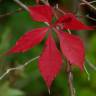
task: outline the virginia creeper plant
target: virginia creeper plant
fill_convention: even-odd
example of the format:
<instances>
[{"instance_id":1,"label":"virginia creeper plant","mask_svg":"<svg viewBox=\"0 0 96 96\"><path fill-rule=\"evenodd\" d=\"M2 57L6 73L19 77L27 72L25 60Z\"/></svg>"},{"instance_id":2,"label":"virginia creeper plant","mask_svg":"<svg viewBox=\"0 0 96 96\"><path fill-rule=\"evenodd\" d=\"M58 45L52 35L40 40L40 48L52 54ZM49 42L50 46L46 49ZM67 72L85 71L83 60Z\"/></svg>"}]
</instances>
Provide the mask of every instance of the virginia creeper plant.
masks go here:
<instances>
[{"instance_id":1,"label":"virginia creeper plant","mask_svg":"<svg viewBox=\"0 0 96 96\"><path fill-rule=\"evenodd\" d=\"M64 60L66 59L68 62L68 66L70 66L69 68L74 65L81 69L82 71L84 68L85 54L85 50L84 45L82 41L79 36L71 34L71 30L79 31L82 30L93 30L93 27L87 25L80 21L76 15L74 13L70 12L64 12L64 11L57 8L58 11L62 11L62 15L61 16L57 16L55 10L54 12L54 8L49 4L47 0L36 0L36 2L37 4L33 6L26 6L29 13L29 16L31 16L33 21L40 22L42 22L46 24L46 27L37 28L27 32L17 40L16 44L7 52L10 54L24 52L25 52L32 48L38 44L47 36L47 38L45 42L44 47L39 58L38 63L38 68L49 90L51 86L53 81L57 75L60 71L62 67L63 61ZM55 32L56 33L58 40L60 43L60 49L57 48L56 41L55 42L53 35L51 34ZM39 3L41 1L45 4L39 4ZM55 19L55 21L53 24L52 20ZM70 96L74 96L76 95L72 95ZM70 69L69 71L71 71Z\"/></svg>"}]
</instances>

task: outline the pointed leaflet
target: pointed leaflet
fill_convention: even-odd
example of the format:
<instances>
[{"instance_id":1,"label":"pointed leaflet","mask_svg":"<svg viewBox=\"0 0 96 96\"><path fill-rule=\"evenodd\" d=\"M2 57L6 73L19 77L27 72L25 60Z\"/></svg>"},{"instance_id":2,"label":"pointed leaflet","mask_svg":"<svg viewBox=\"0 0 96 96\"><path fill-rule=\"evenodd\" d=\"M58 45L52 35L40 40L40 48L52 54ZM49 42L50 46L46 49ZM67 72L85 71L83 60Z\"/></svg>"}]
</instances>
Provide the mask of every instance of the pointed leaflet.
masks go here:
<instances>
[{"instance_id":1,"label":"pointed leaflet","mask_svg":"<svg viewBox=\"0 0 96 96\"><path fill-rule=\"evenodd\" d=\"M82 42L79 38L79 37L72 35L69 34L64 32L58 32L59 34L60 42L60 46L62 51L64 55L67 59L68 60L69 60L71 64L74 64L78 66L78 68L79 66L81 70L82 70L84 62L85 52L84 51L84 47Z\"/></svg>"},{"instance_id":2,"label":"pointed leaflet","mask_svg":"<svg viewBox=\"0 0 96 96\"><path fill-rule=\"evenodd\" d=\"M93 30L93 28L84 24L80 21L71 13L66 13L64 16L60 17L58 21L55 23L58 25L62 27L64 28L63 29L77 30ZM63 23L63 26L62 25Z\"/></svg>"},{"instance_id":3,"label":"pointed leaflet","mask_svg":"<svg viewBox=\"0 0 96 96\"><path fill-rule=\"evenodd\" d=\"M58 50L53 39L51 35L48 37L48 38L44 47L43 53L41 55L39 61L39 69L46 83L48 88L50 88L52 83L52 82L56 76L59 72L61 68L62 64L62 59L61 55Z\"/></svg>"},{"instance_id":4,"label":"pointed leaflet","mask_svg":"<svg viewBox=\"0 0 96 96\"><path fill-rule=\"evenodd\" d=\"M48 28L46 27L44 28L38 28L26 33L17 41L15 46L13 46L13 48L8 52L10 53L23 52L27 51L28 50L36 45L42 41L45 36L47 31L48 31Z\"/></svg>"},{"instance_id":5,"label":"pointed leaflet","mask_svg":"<svg viewBox=\"0 0 96 96\"><path fill-rule=\"evenodd\" d=\"M51 6L45 5L38 5L34 6L29 6L30 14L33 20L40 22L46 22L50 23L52 19L52 15L53 15Z\"/></svg>"}]
</instances>

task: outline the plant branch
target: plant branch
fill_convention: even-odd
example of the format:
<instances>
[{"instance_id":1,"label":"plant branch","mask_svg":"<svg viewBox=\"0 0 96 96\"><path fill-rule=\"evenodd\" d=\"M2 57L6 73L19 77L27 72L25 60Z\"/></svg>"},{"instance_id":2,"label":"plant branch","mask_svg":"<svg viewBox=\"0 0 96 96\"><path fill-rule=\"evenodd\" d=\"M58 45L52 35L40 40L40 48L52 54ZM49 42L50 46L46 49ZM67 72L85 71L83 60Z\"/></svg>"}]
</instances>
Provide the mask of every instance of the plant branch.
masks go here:
<instances>
[{"instance_id":1,"label":"plant branch","mask_svg":"<svg viewBox=\"0 0 96 96\"><path fill-rule=\"evenodd\" d=\"M4 74L0 76L0 80L1 80L9 73L14 70L19 70L25 67L30 63L35 60L39 58L41 56L38 56L34 58L30 60L29 60L24 64L16 67L7 69L5 73ZM16 2L21 8L22 10L22 8L28 12L29 12L29 10L27 6L20 1L18 0L14 0L14 2ZM7 14L1 16L1 18L5 16L7 16L12 14L14 13L13 12L9 13L5 13ZM48 23L44 22L46 25L50 25ZM16 12L18 12L18 10L14 12L15 13Z\"/></svg>"},{"instance_id":2,"label":"plant branch","mask_svg":"<svg viewBox=\"0 0 96 96\"><path fill-rule=\"evenodd\" d=\"M69 88L70 92L70 96L76 96L76 91L73 84L73 76L71 68L72 70L71 65L68 61L67 64L67 68L68 80ZM67 29L68 33L71 34L72 34L70 30L71 29Z\"/></svg>"},{"instance_id":3,"label":"plant branch","mask_svg":"<svg viewBox=\"0 0 96 96\"><path fill-rule=\"evenodd\" d=\"M50 5L49 4L48 0L39 0L42 2L46 5Z\"/></svg>"},{"instance_id":4,"label":"plant branch","mask_svg":"<svg viewBox=\"0 0 96 96\"><path fill-rule=\"evenodd\" d=\"M80 15L82 16L78 15L75 16L81 18L83 18L81 17L89 19L93 21L96 21L96 19L90 16L88 15L90 14L88 14L84 16ZM58 7L58 3L56 6L56 9L64 15L67 14L65 12ZM84 4L85 4L85 3L84 2Z\"/></svg>"},{"instance_id":5,"label":"plant branch","mask_svg":"<svg viewBox=\"0 0 96 96\"><path fill-rule=\"evenodd\" d=\"M76 92L73 84L73 75L71 69L71 65L68 61L67 63L67 75L69 88L70 92L70 96L76 96Z\"/></svg>"},{"instance_id":6,"label":"plant branch","mask_svg":"<svg viewBox=\"0 0 96 96\"><path fill-rule=\"evenodd\" d=\"M76 96L76 91L73 84L73 76L71 68L72 70L71 65L67 60L67 74L68 84L70 95L71 96ZM53 28L54 32L55 30L58 35L58 29L57 28ZM67 30L70 35L71 33L71 31L69 29Z\"/></svg>"},{"instance_id":7,"label":"plant branch","mask_svg":"<svg viewBox=\"0 0 96 96\"><path fill-rule=\"evenodd\" d=\"M0 76L0 80L1 80L8 74L12 71L14 70L18 70L22 69L28 65L30 63L38 59L40 56L38 56L36 57L31 59L26 62L22 65L12 68L7 69L5 73L4 74Z\"/></svg>"},{"instance_id":8,"label":"plant branch","mask_svg":"<svg viewBox=\"0 0 96 96\"><path fill-rule=\"evenodd\" d=\"M20 12L25 11L23 9L25 8L20 8L18 9L13 12L9 12L2 15L0 15L0 19L4 18L4 17L12 15L18 12ZM96 19L92 17L91 18L88 14L84 16L76 15L78 18L83 18L81 17L86 18L87 18L93 21L96 21ZM63 9L62 11L58 6L58 3L56 6L56 9L63 14L67 14L64 12L63 13ZM56 18L58 18L56 16L58 15L55 15ZM53 13L55 14L55 12ZM85 4L85 3L84 2L84 4ZM27 7L27 6L26 5L26 7ZM47 25L48 25L48 24L47 23Z\"/></svg>"},{"instance_id":9,"label":"plant branch","mask_svg":"<svg viewBox=\"0 0 96 96\"><path fill-rule=\"evenodd\" d=\"M29 12L30 12L30 11L26 5L24 4L19 0L12 0L15 2L25 10Z\"/></svg>"},{"instance_id":10,"label":"plant branch","mask_svg":"<svg viewBox=\"0 0 96 96\"><path fill-rule=\"evenodd\" d=\"M0 15L0 19L4 17L9 16L16 13L17 12L21 12L23 9L27 11L28 13L30 11L26 5L24 4L19 0L13 0L14 2L18 4L21 8L20 8L17 10L13 12L9 12L2 15Z\"/></svg>"},{"instance_id":11,"label":"plant branch","mask_svg":"<svg viewBox=\"0 0 96 96\"><path fill-rule=\"evenodd\" d=\"M71 68L71 64L67 61L67 74L68 84L70 95L71 96L76 96L76 91L73 84L73 76ZM67 14L65 12L58 7L58 6L57 4L56 9L64 15L65 14ZM52 29L57 32L58 35L58 29L54 28ZM71 33L71 32L68 28L67 30L70 35ZM58 19L58 18L57 17L57 19Z\"/></svg>"},{"instance_id":12,"label":"plant branch","mask_svg":"<svg viewBox=\"0 0 96 96\"><path fill-rule=\"evenodd\" d=\"M57 3L55 8L64 15L65 14L67 14L57 6L59 5Z\"/></svg>"},{"instance_id":13,"label":"plant branch","mask_svg":"<svg viewBox=\"0 0 96 96\"><path fill-rule=\"evenodd\" d=\"M90 80L90 75L85 65L84 64L84 69L88 77L88 80Z\"/></svg>"},{"instance_id":14,"label":"plant branch","mask_svg":"<svg viewBox=\"0 0 96 96\"><path fill-rule=\"evenodd\" d=\"M96 71L96 66L93 65L95 64L92 64L86 57L86 62L92 69Z\"/></svg>"},{"instance_id":15,"label":"plant branch","mask_svg":"<svg viewBox=\"0 0 96 96\"><path fill-rule=\"evenodd\" d=\"M89 3L91 4L96 3L96 1L90 1ZM80 5L86 5L86 3L80 3Z\"/></svg>"},{"instance_id":16,"label":"plant branch","mask_svg":"<svg viewBox=\"0 0 96 96\"><path fill-rule=\"evenodd\" d=\"M13 12L9 12L2 15L0 15L0 19L5 17L8 16L15 14L15 13L23 11L23 10L24 9L20 8L18 9Z\"/></svg>"},{"instance_id":17,"label":"plant branch","mask_svg":"<svg viewBox=\"0 0 96 96\"><path fill-rule=\"evenodd\" d=\"M83 2L90 7L96 11L96 7L95 7L89 2L85 0L82 0L82 2Z\"/></svg>"},{"instance_id":18,"label":"plant branch","mask_svg":"<svg viewBox=\"0 0 96 96\"><path fill-rule=\"evenodd\" d=\"M73 74L72 75L71 64L69 62L67 62L67 78L68 78L68 87L69 87L69 91L70 91L70 96L76 96L76 91L73 84ZM64 11L59 8L58 5L56 5L56 9L64 15L64 14L67 14ZM58 35L58 30L55 28L52 29L57 32ZM69 29L67 29L68 33L71 34L71 31ZM57 16L56 16L57 17ZM58 19L58 18L57 18Z\"/></svg>"}]
</instances>

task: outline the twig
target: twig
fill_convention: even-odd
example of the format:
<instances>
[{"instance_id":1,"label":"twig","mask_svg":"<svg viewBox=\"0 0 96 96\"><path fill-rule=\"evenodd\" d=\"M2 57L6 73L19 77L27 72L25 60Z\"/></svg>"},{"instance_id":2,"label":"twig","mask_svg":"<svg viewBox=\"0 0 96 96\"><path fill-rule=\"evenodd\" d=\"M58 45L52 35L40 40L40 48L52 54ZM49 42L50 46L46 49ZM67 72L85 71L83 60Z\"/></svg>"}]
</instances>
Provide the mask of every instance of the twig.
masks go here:
<instances>
[{"instance_id":1,"label":"twig","mask_svg":"<svg viewBox=\"0 0 96 96\"><path fill-rule=\"evenodd\" d=\"M96 7L95 7L87 1L86 0L82 0L82 2L83 2L90 7L96 11Z\"/></svg>"},{"instance_id":2,"label":"twig","mask_svg":"<svg viewBox=\"0 0 96 96\"><path fill-rule=\"evenodd\" d=\"M92 17L88 16L90 15L89 14L85 15L85 17L96 22L96 19Z\"/></svg>"},{"instance_id":3,"label":"twig","mask_svg":"<svg viewBox=\"0 0 96 96\"><path fill-rule=\"evenodd\" d=\"M20 8L18 9L13 12L9 12L2 15L0 15L0 19L5 17L8 16L15 14L16 12L20 12L24 10L21 8Z\"/></svg>"},{"instance_id":4,"label":"twig","mask_svg":"<svg viewBox=\"0 0 96 96\"><path fill-rule=\"evenodd\" d=\"M89 3L91 4L96 3L96 1L90 1ZM86 3L80 3L80 5L86 5Z\"/></svg>"},{"instance_id":5,"label":"twig","mask_svg":"<svg viewBox=\"0 0 96 96\"><path fill-rule=\"evenodd\" d=\"M81 18L86 18L96 22L96 19L90 16L88 15L90 14L86 14L85 16L80 15L82 16L78 15L76 15L76 17Z\"/></svg>"},{"instance_id":6,"label":"twig","mask_svg":"<svg viewBox=\"0 0 96 96\"><path fill-rule=\"evenodd\" d=\"M76 96L76 91L73 84L73 76L71 68L71 65L68 61L67 64L67 71L68 83L69 87L68 85L69 88L70 94L70 96ZM67 13L63 12L63 10L59 9L58 5L57 4L56 9L64 15L65 14ZM54 28L52 29L57 32L58 35L58 29ZM70 35L71 33L71 32L68 28L67 30ZM58 19L58 18L57 17L57 19Z\"/></svg>"},{"instance_id":7,"label":"twig","mask_svg":"<svg viewBox=\"0 0 96 96\"><path fill-rule=\"evenodd\" d=\"M21 2L19 1L21 0L12 0L15 2L24 9L29 12L30 12L30 11L26 5Z\"/></svg>"},{"instance_id":8,"label":"twig","mask_svg":"<svg viewBox=\"0 0 96 96\"><path fill-rule=\"evenodd\" d=\"M92 69L96 71L96 66L93 66L95 65L91 63L90 60L89 61L86 57L86 62Z\"/></svg>"},{"instance_id":9,"label":"twig","mask_svg":"<svg viewBox=\"0 0 96 96\"><path fill-rule=\"evenodd\" d=\"M13 12L9 12L2 15L0 15L0 19L4 18L4 17L12 15L18 12L24 11L22 10L24 9L20 8L18 9ZM82 17L87 18L93 21L96 21L96 19L92 17L91 18L88 14L84 16L77 15L75 16L82 18ZM64 12L63 13L63 9L62 11L58 6L58 3L56 6L56 9L63 14L67 14ZM84 4L85 4L85 3L84 2ZM55 13L54 12L54 14L55 14ZM56 18L57 18L57 17L56 16ZM48 24L47 23L47 25L48 25Z\"/></svg>"},{"instance_id":10,"label":"twig","mask_svg":"<svg viewBox=\"0 0 96 96\"><path fill-rule=\"evenodd\" d=\"M73 76L71 68L71 65L68 61L67 63L67 72L68 84L70 95L71 96L76 96L76 91L73 84ZM57 28L53 28L53 30L57 32L58 35L58 29ZM68 28L67 32L68 31L70 35L71 33L71 32Z\"/></svg>"},{"instance_id":11,"label":"twig","mask_svg":"<svg viewBox=\"0 0 96 96\"><path fill-rule=\"evenodd\" d=\"M71 69L71 63L70 65L68 61L67 66L67 75L69 88L70 92L70 96L76 96L76 92L74 87L73 84L73 75Z\"/></svg>"},{"instance_id":12,"label":"twig","mask_svg":"<svg viewBox=\"0 0 96 96\"><path fill-rule=\"evenodd\" d=\"M96 21L96 19L91 17L87 14L87 15L84 16L76 15L76 17L80 17L83 18L81 17L87 18L91 20ZM58 3L56 6L56 9L64 15L65 14L67 13L63 12L63 10L62 10L58 7ZM85 3L84 2L84 4L85 4Z\"/></svg>"},{"instance_id":13,"label":"twig","mask_svg":"<svg viewBox=\"0 0 96 96\"><path fill-rule=\"evenodd\" d=\"M84 64L84 69L88 77L88 80L90 80L90 75L88 71L87 70L86 66Z\"/></svg>"},{"instance_id":14,"label":"twig","mask_svg":"<svg viewBox=\"0 0 96 96\"><path fill-rule=\"evenodd\" d=\"M5 73L4 74L0 76L0 80L1 80L10 72L14 70L19 70L23 68L33 61L39 58L41 56L38 56L30 60L28 60L25 64L15 67L16 68L11 68L7 69ZM18 0L14 0L20 7L21 5L21 9L22 8L28 12L30 12L28 8L28 7ZM50 25L46 22L44 22L45 24L49 26ZM12 13L8 14L9 15Z\"/></svg>"},{"instance_id":15,"label":"twig","mask_svg":"<svg viewBox=\"0 0 96 96\"><path fill-rule=\"evenodd\" d=\"M86 18L87 18L93 21L96 21L96 19L92 17L87 14L88 15L83 16L77 15L75 16L78 17L83 18L81 17ZM65 12L58 7L58 3L56 6L56 9L64 15L67 14ZM84 4L85 4L85 3L84 2Z\"/></svg>"},{"instance_id":16,"label":"twig","mask_svg":"<svg viewBox=\"0 0 96 96\"><path fill-rule=\"evenodd\" d=\"M18 10L17 10L14 12L9 12L3 15L0 15L0 18L4 18L3 17L11 15L15 13L15 12L19 12L20 11L24 9L25 10L28 12L30 12L30 11L26 5L24 4L19 0L13 0L14 2L18 4L21 8Z\"/></svg>"},{"instance_id":17,"label":"twig","mask_svg":"<svg viewBox=\"0 0 96 96\"><path fill-rule=\"evenodd\" d=\"M22 65L12 68L7 69L5 73L4 74L0 76L0 80L1 80L10 72L14 70L18 70L22 69L28 65L30 63L35 60L39 58L39 56L36 57L31 59L26 62Z\"/></svg>"},{"instance_id":18,"label":"twig","mask_svg":"<svg viewBox=\"0 0 96 96\"><path fill-rule=\"evenodd\" d=\"M55 8L64 15L66 13L58 7L58 4L56 4Z\"/></svg>"},{"instance_id":19,"label":"twig","mask_svg":"<svg viewBox=\"0 0 96 96\"><path fill-rule=\"evenodd\" d=\"M76 96L76 91L73 84L73 75L71 69L71 64L69 63L67 63L67 67L68 77L68 82L70 90L70 96ZM71 29L67 29L68 33L71 34L72 34L70 30Z\"/></svg>"},{"instance_id":20,"label":"twig","mask_svg":"<svg viewBox=\"0 0 96 96\"><path fill-rule=\"evenodd\" d=\"M42 2L46 5L50 5L49 4L48 0L39 0Z\"/></svg>"},{"instance_id":21,"label":"twig","mask_svg":"<svg viewBox=\"0 0 96 96\"><path fill-rule=\"evenodd\" d=\"M76 91L73 84L73 75L71 69L71 63L70 65L68 61L67 64L67 71L68 83L70 92L70 96L76 96ZM56 5L56 9L63 14L66 14L63 10L59 9L58 5ZM58 30L55 28L52 29L57 32L58 35ZM67 30L70 35L71 33L71 32L68 28Z\"/></svg>"}]
</instances>

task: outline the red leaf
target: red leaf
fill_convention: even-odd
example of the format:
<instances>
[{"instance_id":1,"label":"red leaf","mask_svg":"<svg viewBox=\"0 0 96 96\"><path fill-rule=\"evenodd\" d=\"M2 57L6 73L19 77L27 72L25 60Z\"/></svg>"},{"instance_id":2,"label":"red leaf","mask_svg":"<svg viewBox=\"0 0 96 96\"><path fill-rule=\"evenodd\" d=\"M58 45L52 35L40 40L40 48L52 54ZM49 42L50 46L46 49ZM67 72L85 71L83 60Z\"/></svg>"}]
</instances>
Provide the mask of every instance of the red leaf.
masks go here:
<instances>
[{"instance_id":1,"label":"red leaf","mask_svg":"<svg viewBox=\"0 0 96 96\"><path fill-rule=\"evenodd\" d=\"M68 60L69 60L71 64L74 64L78 66L78 68L79 66L81 70L82 70L84 62L85 54L84 50L84 46L82 42L79 38L79 37L73 35L67 34L69 33L61 32L62 33L59 32L60 43L61 49L64 55L67 59Z\"/></svg>"},{"instance_id":2,"label":"red leaf","mask_svg":"<svg viewBox=\"0 0 96 96\"><path fill-rule=\"evenodd\" d=\"M52 15L53 15L51 6L45 5L38 5L34 6L29 6L30 14L33 20L40 22L46 22L50 23L52 19Z\"/></svg>"},{"instance_id":3,"label":"red leaf","mask_svg":"<svg viewBox=\"0 0 96 96\"><path fill-rule=\"evenodd\" d=\"M62 64L62 59L61 55L58 50L52 37L50 36L49 36L46 42L43 52L40 57L39 60L39 69L49 89L51 86L52 82L56 76L59 72L61 68Z\"/></svg>"},{"instance_id":4,"label":"red leaf","mask_svg":"<svg viewBox=\"0 0 96 96\"><path fill-rule=\"evenodd\" d=\"M55 23L58 25L62 27L64 28L63 29L77 30L93 30L93 28L84 24L80 21L71 13L68 13L63 16L59 18L59 20ZM63 26L62 25L63 23Z\"/></svg>"},{"instance_id":5,"label":"red leaf","mask_svg":"<svg viewBox=\"0 0 96 96\"><path fill-rule=\"evenodd\" d=\"M20 52L24 52L28 50L36 45L41 42L46 34L46 33L48 30L47 26L46 28L38 28L26 33L17 41L15 46L13 46L13 48L7 53L11 53L9 52L13 53Z\"/></svg>"}]
</instances>

